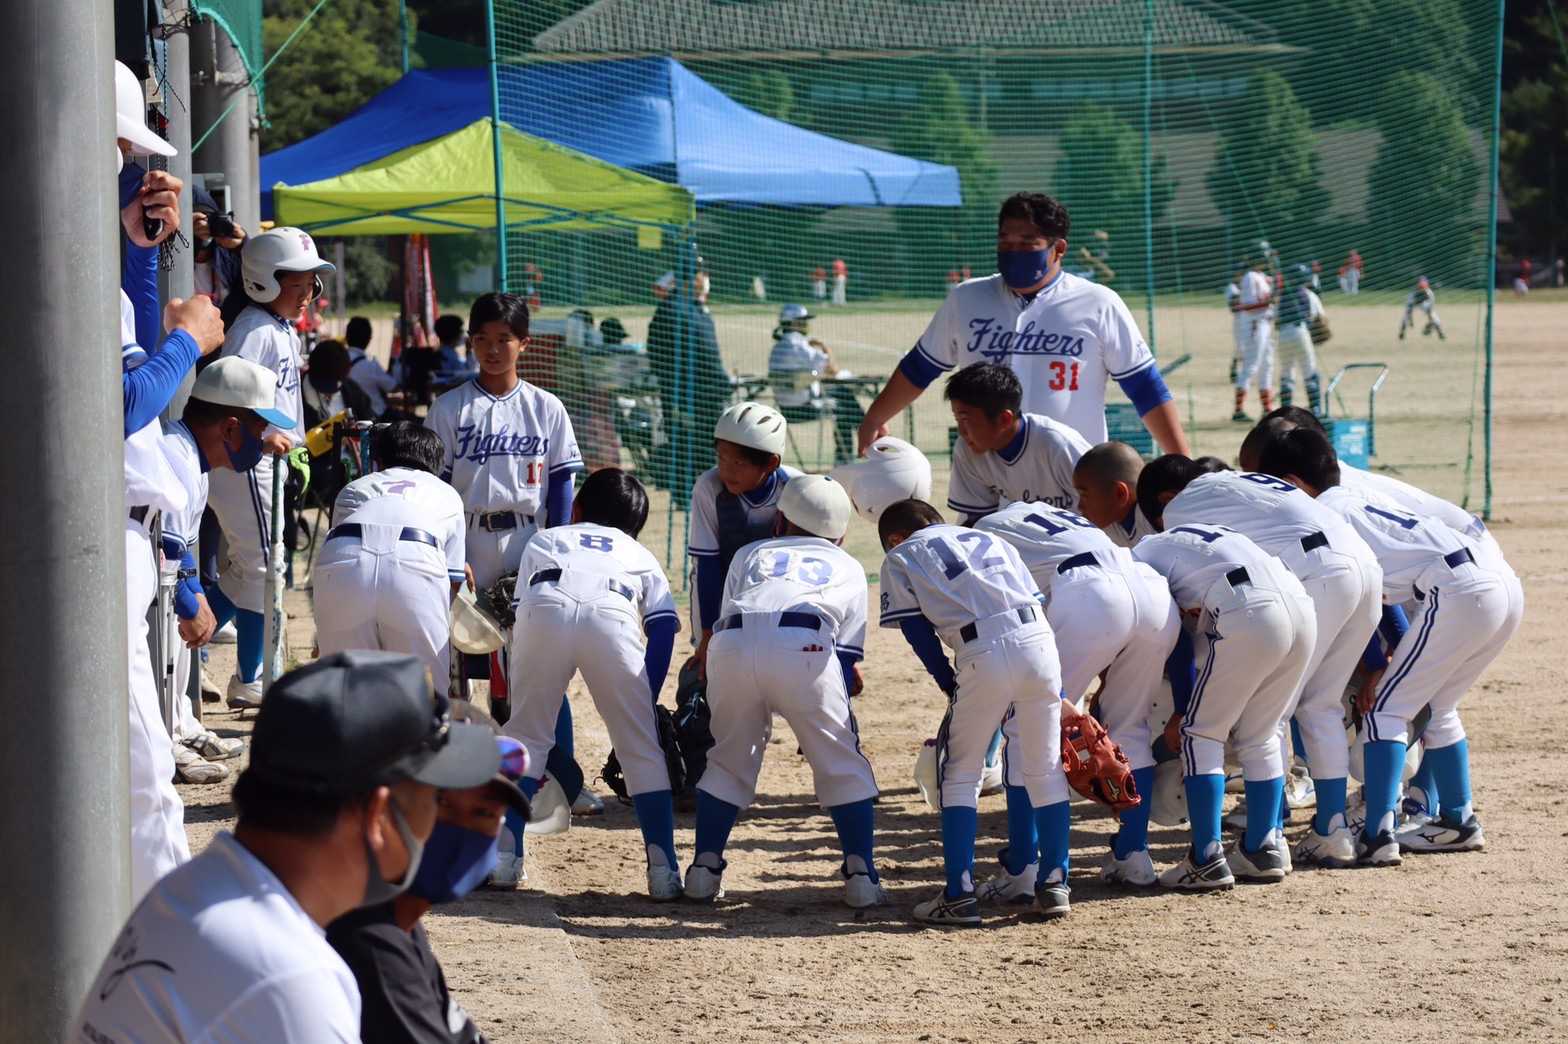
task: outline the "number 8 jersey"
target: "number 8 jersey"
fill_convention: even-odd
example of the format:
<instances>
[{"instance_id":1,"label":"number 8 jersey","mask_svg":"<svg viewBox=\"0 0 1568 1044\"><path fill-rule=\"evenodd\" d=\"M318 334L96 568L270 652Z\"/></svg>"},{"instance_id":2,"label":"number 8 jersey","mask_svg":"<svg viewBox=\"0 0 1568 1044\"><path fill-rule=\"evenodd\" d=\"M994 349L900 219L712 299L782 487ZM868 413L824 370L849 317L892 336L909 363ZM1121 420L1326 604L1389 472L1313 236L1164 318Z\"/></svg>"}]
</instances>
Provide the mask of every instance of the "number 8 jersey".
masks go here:
<instances>
[{"instance_id":1,"label":"number 8 jersey","mask_svg":"<svg viewBox=\"0 0 1568 1044\"><path fill-rule=\"evenodd\" d=\"M961 643L959 632L965 625L1025 607L1039 606L1042 594L1016 550L1005 542L981 531L944 524L929 526L914 533L887 554L881 569L881 627L898 627L901 620L924 615L947 646L957 649Z\"/></svg>"},{"instance_id":2,"label":"number 8 jersey","mask_svg":"<svg viewBox=\"0 0 1568 1044\"><path fill-rule=\"evenodd\" d=\"M739 613L769 613L793 610L813 613L823 618L831 629L836 650L862 659L867 621L867 578L860 563L840 547L819 537L789 536L749 543L736 553L726 577L720 619Z\"/></svg>"}]
</instances>

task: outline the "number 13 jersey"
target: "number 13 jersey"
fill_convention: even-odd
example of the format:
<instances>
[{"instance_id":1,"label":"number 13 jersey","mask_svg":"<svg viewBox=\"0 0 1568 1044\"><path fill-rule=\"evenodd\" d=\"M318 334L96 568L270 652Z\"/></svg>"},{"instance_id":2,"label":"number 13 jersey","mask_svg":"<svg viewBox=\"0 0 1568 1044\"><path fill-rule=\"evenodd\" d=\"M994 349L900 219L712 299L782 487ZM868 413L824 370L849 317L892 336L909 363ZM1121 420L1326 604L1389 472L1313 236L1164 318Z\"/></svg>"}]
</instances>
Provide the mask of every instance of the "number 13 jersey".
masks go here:
<instances>
[{"instance_id":1,"label":"number 13 jersey","mask_svg":"<svg viewBox=\"0 0 1568 1044\"><path fill-rule=\"evenodd\" d=\"M867 620L867 578L860 563L836 544L817 537L789 536L754 542L740 549L733 559L725 582L720 619L739 613L772 613L792 610L812 613L824 619L832 630L836 649L862 658Z\"/></svg>"}]
</instances>

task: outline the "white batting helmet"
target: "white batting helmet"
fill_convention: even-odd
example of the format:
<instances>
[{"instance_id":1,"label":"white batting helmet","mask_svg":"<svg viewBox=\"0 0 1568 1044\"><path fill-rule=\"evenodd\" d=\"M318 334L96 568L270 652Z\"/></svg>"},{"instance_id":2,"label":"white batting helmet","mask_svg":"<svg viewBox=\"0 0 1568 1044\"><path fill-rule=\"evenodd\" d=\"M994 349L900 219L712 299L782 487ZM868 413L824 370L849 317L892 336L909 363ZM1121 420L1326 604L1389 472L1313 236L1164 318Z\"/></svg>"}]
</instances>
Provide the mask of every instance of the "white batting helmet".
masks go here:
<instances>
[{"instance_id":1,"label":"white batting helmet","mask_svg":"<svg viewBox=\"0 0 1568 1044\"><path fill-rule=\"evenodd\" d=\"M927 805L934 810L940 810L940 791L938 781L936 739L927 739L922 745L914 765L913 774L916 786Z\"/></svg>"},{"instance_id":2,"label":"white batting helmet","mask_svg":"<svg viewBox=\"0 0 1568 1044\"><path fill-rule=\"evenodd\" d=\"M1347 730L1347 741L1349 745L1349 775L1358 782L1365 782L1364 757L1364 734L1352 725ZM1405 762L1402 767L1401 778L1402 783L1408 783L1415 775L1419 768L1423 753L1423 747L1420 740L1416 740L1407 746Z\"/></svg>"},{"instance_id":3,"label":"white batting helmet","mask_svg":"<svg viewBox=\"0 0 1568 1044\"><path fill-rule=\"evenodd\" d=\"M779 512L790 522L805 531L831 541L841 540L847 531L852 511L850 498L842 484L827 475L802 475L789 481L779 499Z\"/></svg>"},{"instance_id":4,"label":"white batting helmet","mask_svg":"<svg viewBox=\"0 0 1568 1044\"><path fill-rule=\"evenodd\" d=\"M779 315L779 323L782 324L790 322L813 319L813 315L806 306L793 303L782 305Z\"/></svg>"},{"instance_id":5,"label":"white batting helmet","mask_svg":"<svg viewBox=\"0 0 1568 1044\"><path fill-rule=\"evenodd\" d=\"M1182 771L1182 762L1180 758L1175 758L1156 765L1152 793L1149 797L1150 805L1150 820L1161 826L1174 827L1185 823L1188 818L1187 804Z\"/></svg>"},{"instance_id":6,"label":"white batting helmet","mask_svg":"<svg viewBox=\"0 0 1568 1044\"><path fill-rule=\"evenodd\" d=\"M479 608L472 593L464 585L452 602L450 613L451 641L454 648L463 653L474 655L487 654L505 647L506 638L494 620L483 610Z\"/></svg>"},{"instance_id":7,"label":"white batting helmet","mask_svg":"<svg viewBox=\"0 0 1568 1044\"><path fill-rule=\"evenodd\" d=\"M247 239L242 251L242 274L245 293L258 304L268 304L277 299L281 291L276 272L301 272L328 273L335 271L334 265L320 257L311 236L299 228L286 226L272 229Z\"/></svg>"},{"instance_id":8,"label":"white batting helmet","mask_svg":"<svg viewBox=\"0 0 1568 1044\"><path fill-rule=\"evenodd\" d=\"M920 450L904 440L886 435L872 443L865 459L841 465L830 473L848 492L857 512L875 524L885 509L895 502L910 498L929 500L931 494L932 472L930 462Z\"/></svg>"},{"instance_id":9,"label":"white batting helmet","mask_svg":"<svg viewBox=\"0 0 1568 1044\"><path fill-rule=\"evenodd\" d=\"M786 420L776 409L757 402L745 402L728 407L720 417L715 427L714 438L783 457L786 449Z\"/></svg>"}]
</instances>

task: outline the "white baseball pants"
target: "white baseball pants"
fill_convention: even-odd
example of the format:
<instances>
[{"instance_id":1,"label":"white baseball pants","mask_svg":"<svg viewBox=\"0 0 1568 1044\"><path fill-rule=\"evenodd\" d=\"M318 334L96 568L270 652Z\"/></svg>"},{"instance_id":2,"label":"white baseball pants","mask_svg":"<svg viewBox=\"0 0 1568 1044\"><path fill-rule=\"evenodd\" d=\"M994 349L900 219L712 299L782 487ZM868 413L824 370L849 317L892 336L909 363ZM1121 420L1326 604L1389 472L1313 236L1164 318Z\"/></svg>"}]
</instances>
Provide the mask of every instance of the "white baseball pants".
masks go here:
<instances>
[{"instance_id":1,"label":"white baseball pants","mask_svg":"<svg viewBox=\"0 0 1568 1044\"><path fill-rule=\"evenodd\" d=\"M491 531L475 524L474 515L470 514L465 539L465 554L467 562L473 571L477 590L483 590L505 575L518 572L523 551L532 535L537 531L537 526L530 522L512 529Z\"/></svg>"},{"instance_id":2,"label":"white baseball pants","mask_svg":"<svg viewBox=\"0 0 1568 1044\"><path fill-rule=\"evenodd\" d=\"M1269 317L1257 318L1250 318L1250 328L1241 357L1241 363L1237 370L1235 389L1244 390L1255 381L1259 390L1272 389L1274 376L1274 355L1272 343L1273 321Z\"/></svg>"},{"instance_id":3,"label":"white baseball pants","mask_svg":"<svg viewBox=\"0 0 1568 1044\"><path fill-rule=\"evenodd\" d=\"M450 676L450 582L442 549L425 542L401 538L402 526L364 523L359 536L338 536L324 541L313 575L313 600L319 650L322 657L353 649L394 651L413 655L423 662L440 688Z\"/></svg>"},{"instance_id":4,"label":"white baseball pants","mask_svg":"<svg viewBox=\"0 0 1568 1044\"><path fill-rule=\"evenodd\" d=\"M789 724L813 772L816 795L821 805L828 808L869 798L878 793L871 765L859 747L858 734L831 631L779 625L777 613L746 613L743 627L715 632L708 648L707 689L714 743L698 788L741 809L751 805L776 712Z\"/></svg>"},{"instance_id":5,"label":"white baseball pants","mask_svg":"<svg viewBox=\"0 0 1568 1044\"><path fill-rule=\"evenodd\" d=\"M977 807L986 752L999 725L1008 737L1007 772L1010 784L1027 788L1031 805L1037 808L1068 800L1069 792L1060 757L1061 669L1052 630L1043 622L1022 623L1016 610L976 622L977 637L959 647L955 661L957 688L937 736L938 777L942 807Z\"/></svg>"},{"instance_id":6,"label":"white baseball pants","mask_svg":"<svg viewBox=\"0 0 1568 1044\"><path fill-rule=\"evenodd\" d=\"M1303 382L1321 377L1315 355L1315 351L1307 325L1303 323L1293 323L1280 329L1278 342L1279 352L1279 367L1282 386L1290 386L1294 384L1296 370L1300 370Z\"/></svg>"},{"instance_id":7,"label":"white baseball pants","mask_svg":"<svg viewBox=\"0 0 1568 1044\"><path fill-rule=\"evenodd\" d=\"M1200 671L1181 727L1184 776L1223 774L1227 738L1248 781L1263 781L1283 775L1285 764L1276 738L1306 672L1316 635L1311 603L1298 581L1284 571L1249 565L1247 582L1236 585L1221 577L1206 594L1194 652Z\"/></svg>"},{"instance_id":8,"label":"white baseball pants","mask_svg":"<svg viewBox=\"0 0 1568 1044\"><path fill-rule=\"evenodd\" d=\"M265 453L253 469L242 473L225 468L213 469L209 475L209 505L217 516L224 535L226 554L220 573L220 587L237 608L264 614L266 577L270 557L271 495L275 458Z\"/></svg>"},{"instance_id":9,"label":"white baseball pants","mask_svg":"<svg viewBox=\"0 0 1568 1044\"><path fill-rule=\"evenodd\" d=\"M628 597L605 586L603 577L568 578L527 588L525 579L519 583L517 615L511 636L510 685L514 713L503 730L526 746L531 774L542 776L547 757L555 745L556 722L569 682L580 671L603 721L632 795L672 789L658 737L655 701L644 666L645 648L641 621Z\"/></svg>"}]
</instances>

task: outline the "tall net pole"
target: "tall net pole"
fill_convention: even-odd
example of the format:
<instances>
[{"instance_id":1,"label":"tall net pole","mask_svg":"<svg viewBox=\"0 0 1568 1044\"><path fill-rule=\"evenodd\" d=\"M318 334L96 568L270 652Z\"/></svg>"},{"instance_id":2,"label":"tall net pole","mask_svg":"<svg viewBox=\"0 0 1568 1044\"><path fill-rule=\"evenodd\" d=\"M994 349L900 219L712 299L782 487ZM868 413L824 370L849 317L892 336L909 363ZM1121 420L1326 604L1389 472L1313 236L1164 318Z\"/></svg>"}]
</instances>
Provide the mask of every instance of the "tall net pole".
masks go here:
<instances>
[{"instance_id":1,"label":"tall net pole","mask_svg":"<svg viewBox=\"0 0 1568 1044\"><path fill-rule=\"evenodd\" d=\"M1146 282L1147 342L1152 353L1156 347L1155 320L1155 291L1153 199L1153 162L1151 133L1153 90L1153 57L1155 14L1153 0L1145 0L1142 111L1143 207Z\"/></svg>"},{"instance_id":2,"label":"tall net pole","mask_svg":"<svg viewBox=\"0 0 1568 1044\"><path fill-rule=\"evenodd\" d=\"M1488 225L1488 242L1485 279L1486 291L1486 308L1484 340L1483 427L1483 495L1482 518L1491 519L1493 487L1493 375L1494 353L1494 305L1495 301L1500 142L1500 120L1505 0L1497 0L1496 11L1491 128L1489 146Z\"/></svg>"},{"instance_id":3,"label":"tall net pole","mask_svg":"<svg viewBox=\"0 0 1568 1044\"><path fill-rule=\"evenodd\" d=\"M508 254L506 230L506 210L504 188L502 142L494 0L486 0L487 55L490 83L492 138L492 154L494 174L497 268L497 287L503 291L508 287Z\"/></svg>"}]
</instances>

